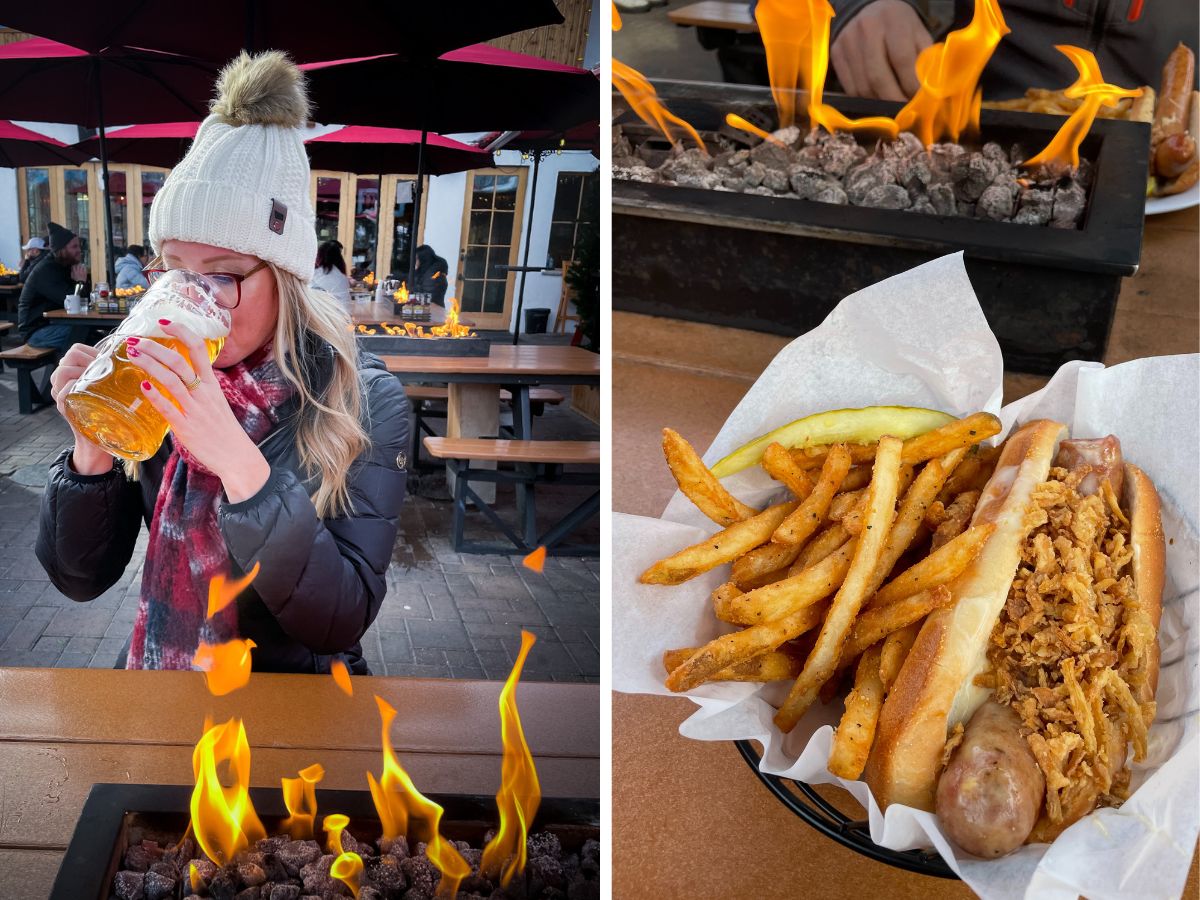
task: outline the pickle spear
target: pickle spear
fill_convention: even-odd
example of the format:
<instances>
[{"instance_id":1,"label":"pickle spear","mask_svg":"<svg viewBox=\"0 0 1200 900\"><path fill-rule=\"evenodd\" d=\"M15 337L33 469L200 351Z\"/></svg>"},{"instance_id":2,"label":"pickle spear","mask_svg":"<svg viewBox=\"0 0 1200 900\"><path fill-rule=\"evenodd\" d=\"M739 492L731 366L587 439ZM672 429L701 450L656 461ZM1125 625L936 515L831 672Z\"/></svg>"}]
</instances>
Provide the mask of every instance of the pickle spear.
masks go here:
<instances>
[{"instance_id":1,"label":"pickle spear","mask_svg":"<svg viewBox=\"0 0 1200 900\"><path fill-rule=\"evenodd\" d=\"M874 442L886 434L905 440L932 430L953 421L956 417L936 410L897 406L875 406L866 408L833 410L819 413L791 422L742 446L717 462L712 468L713 475L722 478L759 463L766 447L774 441L790 449L811 447L841 442L863 444Z\"/></svg>"}]
</instances>

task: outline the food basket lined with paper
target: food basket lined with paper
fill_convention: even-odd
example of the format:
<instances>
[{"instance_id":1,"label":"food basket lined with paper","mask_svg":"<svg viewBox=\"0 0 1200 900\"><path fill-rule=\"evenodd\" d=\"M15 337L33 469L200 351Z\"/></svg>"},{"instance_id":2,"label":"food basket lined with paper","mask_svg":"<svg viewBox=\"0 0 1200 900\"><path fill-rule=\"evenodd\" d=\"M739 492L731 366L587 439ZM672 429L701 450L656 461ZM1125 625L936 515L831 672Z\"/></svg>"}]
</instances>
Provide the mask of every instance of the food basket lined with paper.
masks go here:
<instances>
[{"instance_id":1,"label":"food basket lined with paper","mask_svg":"<svg viewBox=\"0 0 1200 900\"><path fill-rule=\"evenodd\" d=\"M1197 356L1140 360L1112 368L1080 363L1064 366L1042 391L1000 410L1001 361L957 255L938 260L847 297L820 327L784 348L735 410L703 459L674 431L664 431L664 456L681 488L660 520L614 516L613 687L641 693L685 692L702 708L680 727L683 735L706 740L756 740L764 746L760 770L811 783L840 783L868 810L872 840L886 848L934 847L980 895L1117 896L1135 883L1141 896L1175 896L1183 885L1196 837L1196 541Z\"/></svg>"}]
</instances>

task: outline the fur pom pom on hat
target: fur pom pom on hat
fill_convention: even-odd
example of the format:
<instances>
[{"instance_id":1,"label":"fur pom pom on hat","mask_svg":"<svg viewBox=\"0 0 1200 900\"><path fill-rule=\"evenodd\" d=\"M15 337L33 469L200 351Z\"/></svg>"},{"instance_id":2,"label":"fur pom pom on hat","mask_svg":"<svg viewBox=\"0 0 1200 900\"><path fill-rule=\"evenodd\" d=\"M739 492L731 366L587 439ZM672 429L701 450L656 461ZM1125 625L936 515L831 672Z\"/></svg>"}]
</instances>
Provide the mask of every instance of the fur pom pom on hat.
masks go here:
<instances>
[{"instance_id":1,"label":"fur pom pom on hat","mask_svg":"<svg viewBox=\"0 0 1200 900\"><path fill-rule=\"evenodd\" d=\"M259 257L308 281L312 275L317 245L314 214L310 198L310 170L301 130L310 111L302 72L280 51L271 51L255 55L242 53L221 71L216 85L217 96L187 153L171 172L151 207L149 236L155 251L161 253L164 242L172 239L203 243Z\"/></svg>"}]
</instances>

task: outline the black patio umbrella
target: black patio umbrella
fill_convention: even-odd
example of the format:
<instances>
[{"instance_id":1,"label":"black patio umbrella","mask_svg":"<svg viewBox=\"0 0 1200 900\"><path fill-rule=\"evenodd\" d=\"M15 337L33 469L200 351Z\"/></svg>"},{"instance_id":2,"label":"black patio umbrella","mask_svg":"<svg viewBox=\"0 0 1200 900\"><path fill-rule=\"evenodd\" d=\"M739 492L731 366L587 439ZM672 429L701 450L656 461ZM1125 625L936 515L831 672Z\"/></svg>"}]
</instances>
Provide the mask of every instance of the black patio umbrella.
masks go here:
<instances>
[{"instance_id":1,"label":"black patio umbrella","mask_svg":"<svg viewBox=\"0 0 1200 900\"><path fill-rule=\"evenodd\" d=\"M144 123L203 118L207 113L208 103L219 65L173 54L126 47L108 47L94 53L42 38L32 38L0 47L0 116L10 119L63 122L100 129L99 144L105 193L106 271L111 284L114 280L112 218L108 184L109 178L104 127L109 122Z\"/></svg>"},{"instance_id":2,"label":"black patio umbrella","mask_svg":"<svg viewBox=\"0 0 1200 900\"><path fill-rule=\"evenodd\" d=\"M76 165L87 159L88 155L53 138L0 119L0 167L11 168L27 166Z\"/></svg>"},{"instance_id":3,"label":"black patio umbrella","mask_svg":"<svg viewBox=\"0 0 1200 900\"><path fill-rule=\"evenodd\" d=\"M320 17L305 13L311 8L291 0L206 0L192 4L167 0L107 0L103 2L71 4L70 10L53 3L7 4L2 17L6 26L96 53L115 46L150 48L222 64L243 50L283 49L299 62L386 53L418 58L434 58L449 50L536 27L564 22L552 0L456 0L452 3L422 3L387 0L344 0L322 9Z\"/></svg>"}]
</instances>

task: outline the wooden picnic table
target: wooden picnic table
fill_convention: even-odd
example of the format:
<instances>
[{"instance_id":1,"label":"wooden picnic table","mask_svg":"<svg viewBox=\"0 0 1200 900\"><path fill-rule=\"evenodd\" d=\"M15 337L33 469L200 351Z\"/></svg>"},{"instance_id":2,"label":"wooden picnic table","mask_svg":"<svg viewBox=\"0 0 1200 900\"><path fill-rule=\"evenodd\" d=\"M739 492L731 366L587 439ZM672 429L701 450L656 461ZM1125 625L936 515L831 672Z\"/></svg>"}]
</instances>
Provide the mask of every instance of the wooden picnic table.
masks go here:
<instances>
[{"instance_id":1,"label":"wooden picnic table","mask_svg":"<svg viewBox=\"0 0 1200 900\"><path fill-rule=\"evenodd\" d=\"M391 733L398 757L420 790L431 793L494 794L500 785L501 749L498 703L501 682L375 677L354 678L355 695L347 698L326 676L254 674L245 688L219 699L208 694L201 673L96 670L0 668L0 899L45 900L90 788L100 782L192 785L192 752L207 712L218 722L235 715L243 717L252 752L251 785L278 788L282 777L295 777L297 770L319 761L327 773L318 788L367 790L365 771L381 772L381 723L373 695L379 694L399 711ZM599 797L599 685L524 682L516 691L524 732L535 761L544 797Z\"/></svg>"},{"instance_id":2,"label":"wooden picnic table","mask_svg":"<svg viewBox=\"0 0 1200 900\"><path fill-rule=\"evenodd\" d=\"M600 359L598 354L572 346L491 344L488 357L439 357L382 355L387 368L403 382L417 384L444 383L448 384L447 438L497 437L499 428L500 391L505 388L512 393L513 437L519 440L532 439L531 387L546 384L599 385ZM495 484L481 483L477 492L486 502L493 502L495 494ZM495 462L479 461L477 468L494 468ZM448 480L453 490L452 473L447 472Z\"/></svg>"},{"instance_id":3,"label":"wooden picnic table","mask_svg":"<svg viewBox=\"0 0 1200 900\"><path fill-rule=\"evenodd\" d=\"M63 309L56 309L45 312L44 317L55 322L69 322L73 324L104 328L110 328L114 327L128 316L128 312L121 312L115 313L92 311L80 313L71 313Z\"/></svg>"}]
</instances>

